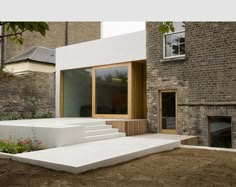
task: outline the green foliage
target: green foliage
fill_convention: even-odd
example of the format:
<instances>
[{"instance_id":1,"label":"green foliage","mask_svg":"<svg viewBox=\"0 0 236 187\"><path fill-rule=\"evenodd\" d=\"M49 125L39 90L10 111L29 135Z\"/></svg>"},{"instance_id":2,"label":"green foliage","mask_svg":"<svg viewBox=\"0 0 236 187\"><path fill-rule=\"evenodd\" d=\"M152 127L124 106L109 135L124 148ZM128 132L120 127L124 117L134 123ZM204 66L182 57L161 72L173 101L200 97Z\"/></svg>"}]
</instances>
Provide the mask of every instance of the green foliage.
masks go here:
<instances>
[{"instance_id":1,"label":"green foliage","mask_svg":"<svg viewBox=\"0 0 236 187\"><path fill-rule=\"evenodd\" d=\"M41 141L34 139L36 140L32 140L29 138L25 139L21 139L15 140L10 137L9 139L1 139L0 142L0 152L15 154L20 153L33 151L45 149L46 147L44 145L43 146Z\"/></svg>"},{"instance_id":2,"label":"green foliage","mask_svg":"<svg viewBox=\"0 0 236 187\"><path fill-rule=\"evenodd\" d=\"M0 22L0 25L4 25L5 30L5 34L0 36L0 38L9 37L11 37L11 40L17 43L22 45L24 41L24 39L22 35L25 31L35 32L39 33L43 36L47 35L46 34L46 31L49 31L49 27L47 23L45 22Z\"/></svg>"},{"instance_id":3,"label":"green foliage","mask_svg":"<svg viewBox=\"0 0 236 187\"><path fill-rule=\"evenodd\" d=\"M158 28L158 32L162 33L163 34L171 32L174 32L175 30L174 25L173 27L173 22L168 21L168 22L161 23Z\"/></svg>"}]
</instances>

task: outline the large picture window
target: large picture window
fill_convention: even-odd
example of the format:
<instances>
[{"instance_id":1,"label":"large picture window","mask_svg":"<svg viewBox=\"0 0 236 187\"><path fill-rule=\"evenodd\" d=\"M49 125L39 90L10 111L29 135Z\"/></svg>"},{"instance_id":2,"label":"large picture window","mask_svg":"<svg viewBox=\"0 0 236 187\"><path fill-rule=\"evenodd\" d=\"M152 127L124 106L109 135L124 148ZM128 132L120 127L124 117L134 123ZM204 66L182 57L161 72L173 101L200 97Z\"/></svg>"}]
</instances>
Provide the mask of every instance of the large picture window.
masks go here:
<instances>
[{"instance_id":1,"label":"large picture window","mask_svg":"<svg viewBox=\"0 0 236 187\"><path fill-rule=\"evenodd\" d=\"M171 32L164 35L164 58L174 57L183 56L185 55L185 26L184 22L173 22L173 23L175 30L174 32Z\"/></svg>"},{"instance_id":2,"label":"large picture window","mask_svg":"<svg viewBox=\"0 0 236 187\"><path fill-rule=\"evenodd\" d=\"M118 67L115 67L98 69L95 71L96 77L96 111L95 109L96 114L128 114L128 66L122 66Z\"/></svg>"},{"instance_id":3,"label":"large picture window","mask_svg":"<svg viewBox=\"0 0 236 187\"><path fill-rule=\"evenodd\" d=\"M134 119L135 118L139 119L146 118L146 64L141 61L137 62L128 62L84 68L79 69L65 70L61 72L60 89L60 117L82 117L105 118L111 119L112 118Z\"/></svg>"},{"instance_id":4,"label":"large picture window","mask_svg":"<svg viewBox=\"0 0 236 187\"><path fill-rule=\"evenodd\" d=\"M90 68L84 68L86 69L81 69L65 70L64 73L64 117L91 117L92 115L92 69Z\"/></svg>"}]
</instances>

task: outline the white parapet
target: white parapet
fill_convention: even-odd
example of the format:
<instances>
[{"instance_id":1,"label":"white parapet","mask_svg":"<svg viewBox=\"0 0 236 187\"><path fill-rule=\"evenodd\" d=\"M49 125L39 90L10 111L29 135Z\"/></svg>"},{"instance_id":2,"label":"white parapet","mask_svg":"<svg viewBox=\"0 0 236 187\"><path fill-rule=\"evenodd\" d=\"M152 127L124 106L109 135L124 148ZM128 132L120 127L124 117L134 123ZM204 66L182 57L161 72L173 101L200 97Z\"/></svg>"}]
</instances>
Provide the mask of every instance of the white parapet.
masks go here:
<instances>
[{"instance_id":1,"label":"white parapet","mask_svg":"<svg viewBox=\"0 0 236 187\"><path fill-rule=\"evenodd\" d=\"M19 121L5 121L0 123L0 139L6 139L11 138L16 140L19 139L23 138L23 139L27 138L40 140L47 148L52 148L66 146L80 143L84 141L85 135L85 127L82 125L73 125L65 124L67 125L60 124L56 124L54 123L48 124L42 121L38 124L34 124L28 123L27 122L32 120L21 120Z\"/></svg>"}]
</instances>

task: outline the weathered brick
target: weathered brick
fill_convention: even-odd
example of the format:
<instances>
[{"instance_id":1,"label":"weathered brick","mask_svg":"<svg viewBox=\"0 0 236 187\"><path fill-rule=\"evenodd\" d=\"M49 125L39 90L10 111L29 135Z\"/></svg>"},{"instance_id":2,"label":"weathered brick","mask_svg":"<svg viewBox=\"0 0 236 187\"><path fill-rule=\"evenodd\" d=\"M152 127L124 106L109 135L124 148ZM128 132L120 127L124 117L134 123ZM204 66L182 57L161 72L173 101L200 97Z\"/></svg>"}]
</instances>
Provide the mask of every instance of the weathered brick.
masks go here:
<instances>
[{"instance_id":1,"label":"weathered brick","mask_svg":"<svg viewBox=\"0 0 236 187\"><path fill-rule=\"evenodd\" d=\"M187 129L188 134L194 133L194 135L198 135L201 145L208 145L208 116L232 116L232 124L234 124L236 109L236 26L236 22L186 22L186 32L185 43L186 59L179 61L160 62L163 57L163 35L157 32L158 22L147 22L146 26L147 32L147 106L148 115L147 113L149 131L154 132L159 132L159 107L153 107L153 102L159 106L159 91L166 89L173 89L177 90L177 133L184 134L183 129ZM233 141L233 147L236 147L236 141ZM235 126L231 131L236 132ZM197 131L190 131L193 127Z\"/></svg>"}]
</instances>

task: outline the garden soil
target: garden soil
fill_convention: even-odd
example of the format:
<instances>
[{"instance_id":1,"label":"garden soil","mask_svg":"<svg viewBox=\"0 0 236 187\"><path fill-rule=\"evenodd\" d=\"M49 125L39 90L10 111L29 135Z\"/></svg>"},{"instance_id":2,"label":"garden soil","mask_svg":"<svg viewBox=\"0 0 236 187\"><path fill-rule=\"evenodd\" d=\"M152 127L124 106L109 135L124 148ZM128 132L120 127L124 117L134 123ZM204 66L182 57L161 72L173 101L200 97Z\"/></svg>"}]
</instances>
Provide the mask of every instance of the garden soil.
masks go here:
<instances>
[{"instance_id":1,"label":"garden soil","mask_svg":"<svg viewBox=\"0 0 236 187\"><path fill-rule=\"evenodd\" d=\"M189 186L236 186L236 153L213 151L180 148L172 151L155 154L110 167L102 168L76 175L64 172L56 171L51 170L35 166L24 164L10 160L0 159L0 187L15 186L39 186L44 187L48 186L52 187L87 186L110 186L136 186L182 186L180 187Z\"/></svg>"}]
</instances>

